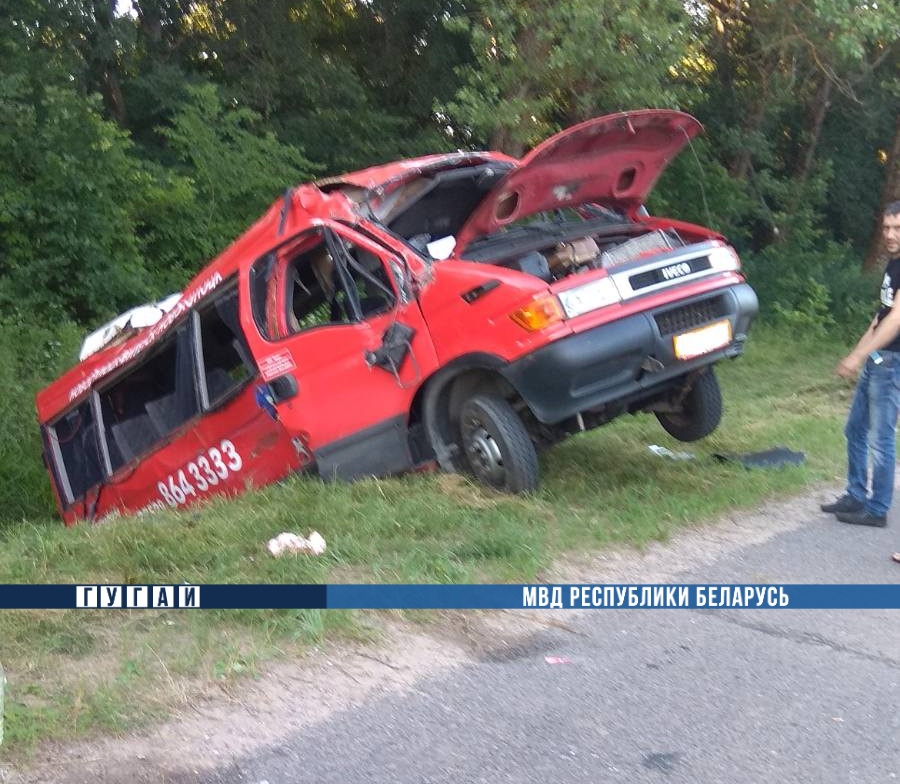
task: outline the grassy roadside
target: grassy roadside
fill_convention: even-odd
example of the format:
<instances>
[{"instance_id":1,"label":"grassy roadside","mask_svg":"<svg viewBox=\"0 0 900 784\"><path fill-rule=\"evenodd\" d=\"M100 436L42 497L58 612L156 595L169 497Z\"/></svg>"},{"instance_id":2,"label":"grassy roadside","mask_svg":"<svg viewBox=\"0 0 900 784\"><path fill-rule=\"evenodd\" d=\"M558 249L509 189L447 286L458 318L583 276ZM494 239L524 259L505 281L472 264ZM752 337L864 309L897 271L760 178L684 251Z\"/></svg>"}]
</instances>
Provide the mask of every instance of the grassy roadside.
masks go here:
<instances>
[{"instance_id":1,"label":"grassy roadside","mask_svg":"<svg viewBox=\"0 0 900 784\"><path fill-rule=\"evenodd\" d=\"M542 458L543 487L533 498L513 498L491 493L461 477L435 474L336 486L300 479L198 510L67 530L55 519L0 525L0 582L197 583L244 582L422 582L529 581L563 552L598 549L615 541L639 546L731 509L751 507L764 498L785 495L843 475L843 442L840 425L849 401L850 385L831 376L840 347L818 344L804 346L789 336L758 328L743 359L719 367L727 407L721 428L703 443L684 445L669 438L650 415L625 419L563 443ZM255 671L263 660L298 655L312 642L364 637L373 634L367 613L338 611L268 611L128 612L22 611L0 613L0 657L9 678L5 709L5 739L0 755L26 756L41 740L73 738L88 733L115 733L168 714L172 709ZM781 444L807 453L806 465L774 471L750 471L714 460L712 453L753 451ZM272 559L264 550L266 539L284 530L306 533L316 528L329 544L324 557ZM695 454L692 461L674 461L650 453L650 443Z\"/></svg>"}]
</instances>

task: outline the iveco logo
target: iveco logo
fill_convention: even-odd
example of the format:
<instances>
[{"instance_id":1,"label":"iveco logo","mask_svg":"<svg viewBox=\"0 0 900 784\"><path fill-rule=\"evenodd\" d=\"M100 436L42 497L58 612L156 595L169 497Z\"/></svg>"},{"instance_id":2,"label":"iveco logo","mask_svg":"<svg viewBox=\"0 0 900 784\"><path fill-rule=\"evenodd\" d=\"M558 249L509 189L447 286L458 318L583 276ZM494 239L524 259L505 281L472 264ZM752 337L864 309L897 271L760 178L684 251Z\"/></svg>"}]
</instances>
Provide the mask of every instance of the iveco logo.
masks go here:
<instances>
[{"instance_id":1,"label":"iveco logo","mask_svg":"<svg viewBox=\"0 0 900 784\"><path fill-rule=\"evenodd\" d=\"M670 280L690 274L692 270L689 264L685 262L663 268L661 269L662 277L666 280Z\"/></svg>"}]
</instances>

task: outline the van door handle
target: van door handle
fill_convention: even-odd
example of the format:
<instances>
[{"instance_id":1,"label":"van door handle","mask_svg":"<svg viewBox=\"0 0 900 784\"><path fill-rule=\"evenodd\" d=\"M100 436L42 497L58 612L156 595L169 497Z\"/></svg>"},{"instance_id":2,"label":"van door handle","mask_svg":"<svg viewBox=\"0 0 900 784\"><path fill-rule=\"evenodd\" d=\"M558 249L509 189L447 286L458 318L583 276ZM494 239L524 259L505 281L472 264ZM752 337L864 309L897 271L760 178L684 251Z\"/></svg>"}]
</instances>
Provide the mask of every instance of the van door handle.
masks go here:
<instances>
[{"instance_id":1,"label":"van door handle","mask_svg":"<svg viewBox=\"0 0 900 784\"><path fill-rule=\"evenodd\" d=\"M284 374L266 383L258 385L255 390L255 402L273 420L278 421L278 413L275 404L294 397L298 392L298 384L295 378L290 374Z\"/></svg>"}]
</instances>

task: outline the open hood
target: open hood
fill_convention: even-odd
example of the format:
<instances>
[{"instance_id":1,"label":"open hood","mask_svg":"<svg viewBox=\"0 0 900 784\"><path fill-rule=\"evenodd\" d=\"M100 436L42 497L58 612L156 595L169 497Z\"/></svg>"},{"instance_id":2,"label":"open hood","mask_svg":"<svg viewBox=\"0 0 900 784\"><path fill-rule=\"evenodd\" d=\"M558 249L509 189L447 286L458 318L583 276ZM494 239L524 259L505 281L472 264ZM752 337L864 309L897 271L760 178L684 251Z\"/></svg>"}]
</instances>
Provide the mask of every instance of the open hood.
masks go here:
<instances>
[{"instance_id":1,"label":"open hood","mask_svg":"<svg viewBox=\"0 0 900 784\"><path fill-rule=\"evenodd\" d=\"M538 212L591 202L628 213L642 204L665 167L703 127L694 117L679 111L646 109L594 118L562 131L546 140L532 150L502 178L471 214L457 235L454 255L459 255L472 240L494 233L505 225Z\"/></svg>"}]
</instances>

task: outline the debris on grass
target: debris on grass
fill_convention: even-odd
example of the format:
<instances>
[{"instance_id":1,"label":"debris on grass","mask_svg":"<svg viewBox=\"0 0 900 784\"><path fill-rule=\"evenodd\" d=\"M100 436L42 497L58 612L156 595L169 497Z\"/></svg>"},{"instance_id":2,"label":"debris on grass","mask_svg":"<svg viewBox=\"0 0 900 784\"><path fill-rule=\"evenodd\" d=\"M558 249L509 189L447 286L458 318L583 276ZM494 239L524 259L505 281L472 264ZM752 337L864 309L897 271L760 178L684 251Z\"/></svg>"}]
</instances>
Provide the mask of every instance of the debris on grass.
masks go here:
<instances>
[{"instance_id":1,"label":"debris on grass","mask_svg":"<svg viewBox=\"0 0 900 784\"><path fill-rule=\"evenodd\" d=\"M690 460L694 458L693 453L683 451L675 452L665 447L654 444L652 445L648 445L648 450L660 457L664 457L675 460Z\"/></svg>"},{"instance_id":2,"label":"debris on grass","mask_svg":"<svg viewBox=\"0 0 900 784\"><path fill-rule=\"evenodd\" d=\"M272 556L278 557L286 553L304 553L312 555L322 555L326 549L326 543L324 539L317 531L313 531L308 538L289 532L284 532L269 540L267 548Z\"/></svg>"},{"instance_id":3,"label":"debris on grass","mask_svg":"<svg viewBox=\"0 0 900 784\"><path fill-rule=\"evenodd\" d=\"M771 449L759 452L737 454L725 453L714 453L713 457L722 462L736 462L747 468L780 468L790 465L802 465L805 461L805 453L793 451L783 446L778 446Z\"/></svg>"}]
</instances>

